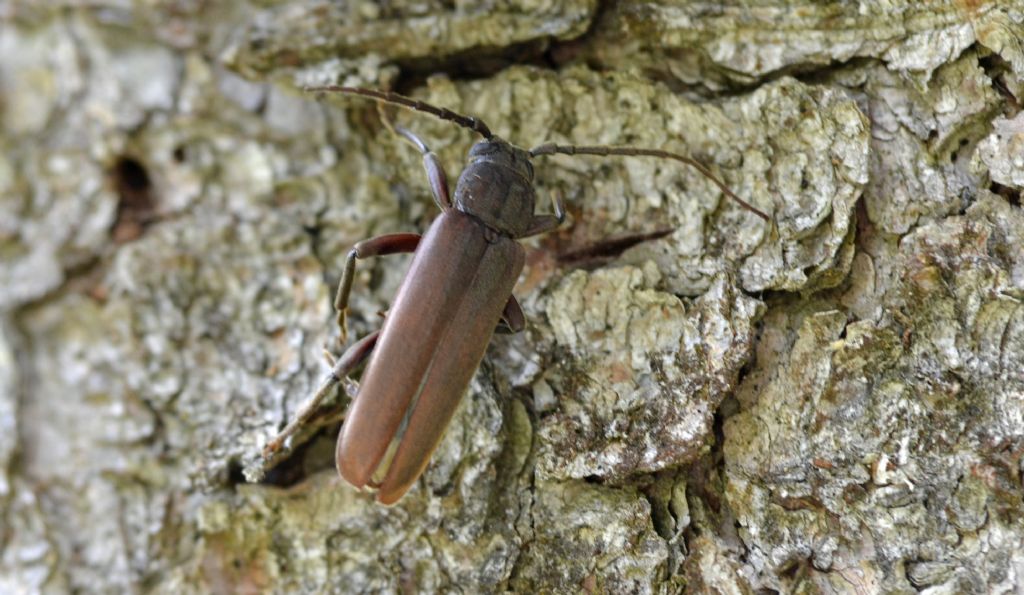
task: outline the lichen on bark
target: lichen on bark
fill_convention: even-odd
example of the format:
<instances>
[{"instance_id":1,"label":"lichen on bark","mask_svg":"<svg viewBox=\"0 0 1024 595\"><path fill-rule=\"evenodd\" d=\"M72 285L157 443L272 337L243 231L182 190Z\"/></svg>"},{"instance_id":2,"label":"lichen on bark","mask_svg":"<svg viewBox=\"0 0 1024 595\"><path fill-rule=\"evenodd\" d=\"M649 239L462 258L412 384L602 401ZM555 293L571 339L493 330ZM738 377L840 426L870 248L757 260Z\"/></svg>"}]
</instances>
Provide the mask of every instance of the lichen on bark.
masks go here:
<instances>
[{"instance_id":1,"label":"lichen on bark","mask_svg":"<svg viewBox=\"0 0 1024 595\"><path fill-rule=\"evenodd\" d=\"M778 334L779 345L764 341L762 367L738 391L752 406L725 422L726 468L730 481L726 497L740 522L752 564L780 573L793 563L809 563L804 580L823 586L836 580L829 574L860 565L864 550L876 551L876 567L859 582L892 590L942 586L964 592L977 592L1007 579L1007 561L1022 545L1019 503L1005 493L1018 489L1019 466L1013 454L1024 437L1024 408L1018 387L1023 375L1012 363L1024 355L1020 321L1019 284L1011 275L1022 255L997 248L1023 221L1018 210L985 191L964 215L922 227L903 238L893 261L899 270L896 281L881 298L885 313L876 320L849 321L843 312L812 307L774 322L796 335ZM938 576L913 570L928 561L973 558L971 567L951 565ZM991 535L996 540L984 554L976 548Z\"/></svg>"},{"instance_id":2,"label":"lichen on bark","mask_svg":"<svg viewBox=\"0 0 1024 595\"><path fill-rule=\"evenodd\" d=\"M1024 10L1018 2L719 3L669 2L323 2L186 3L163 1L72 5L10 2L0 13L0 384L0 592L345 592L354 591L499 592L1015 592L1024 586L1022 503L1024 309L1021 98L1024 87ZM501 136L527 148L544 142L643 145L692 155L773 220L764 224L683 164L643 158L548 157L534 162L541 211L554 193L567 199L569 222L554 234L526 240L527 265L516 291L530 322L525 334L495 339L426 473L397 507L385 508L340 482L332 468L333 441L347 396L315 427L300 435L261 483L244 483L241 470L300 407L327 370L321 351L339 349L329 301L349 247L366 236L425 229L435 213L419 154L386 131L373 104L357 99L304 94L303 84L388 85L422 100L482 118ZM359 337L378 327L409 258L361 262L351 305L350 332ZM421 135L442 160L453 184L474 138L470 132L420 114L399 112L393 118Z\"/></svg>"}]
</instances>

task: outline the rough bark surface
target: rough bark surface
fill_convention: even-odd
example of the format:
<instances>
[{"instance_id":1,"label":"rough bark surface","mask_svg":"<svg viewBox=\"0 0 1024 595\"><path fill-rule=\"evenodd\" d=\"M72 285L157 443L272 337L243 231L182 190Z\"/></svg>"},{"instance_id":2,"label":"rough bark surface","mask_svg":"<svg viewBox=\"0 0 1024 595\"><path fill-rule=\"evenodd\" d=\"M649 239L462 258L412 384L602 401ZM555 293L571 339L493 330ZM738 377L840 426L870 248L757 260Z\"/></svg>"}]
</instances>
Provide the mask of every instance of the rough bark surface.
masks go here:
<instances>
[{"instance_id":1,"label":"rough bark surface","mask_svg":"<svg viewBox=\"0 0 1024 595\"><path fill-rule=\"evenodd\" d=\"M0 508L0 592L595 592L1008 593L1024 591L1024 157L1024 2L1012 1L766 2L313 2L15 2L0 3ZM738 194L773 215L769 225L728 201L709 181L679 163L640 158L551 157L536 160L538 196L565 195L571 216L560 231L527 242L527 265L516 291L530 322L525 334L496 337L426 474L398 506L383 508L337 479L331 460L344 394L275 461L261 461L260 450L313 392L327 370L321 350L339 348L329 300L351 244L378 233L424 230L435 213L418 153L385 129L374 106L364 100L306 95L302 86L328 83L388 87L483 120L513 143L633 144L688 153L709 166ZM362 263L350 307L352 336L373 331L403 275L407 256ZM474 137L469 132L421 114L400 112L395 119L425 137L455 180Z\"/></svg>"}]
</instances>

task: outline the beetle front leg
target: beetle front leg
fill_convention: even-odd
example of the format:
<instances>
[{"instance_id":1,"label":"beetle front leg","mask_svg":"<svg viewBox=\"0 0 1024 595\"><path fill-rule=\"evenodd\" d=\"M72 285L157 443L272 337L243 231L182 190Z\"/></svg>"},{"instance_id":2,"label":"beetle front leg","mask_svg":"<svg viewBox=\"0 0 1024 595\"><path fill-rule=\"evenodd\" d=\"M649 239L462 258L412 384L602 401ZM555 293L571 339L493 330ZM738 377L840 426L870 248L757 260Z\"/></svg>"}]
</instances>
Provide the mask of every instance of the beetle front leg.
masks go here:
<instances>
[{"instance_id":1,"label":"beetle front leg","mask_svg":"<svg viewBox=\"0 0 1024 595\"><path fill-rule=\"evenodd\" d=\"M552 193L552 202L554 215L539 215L534 218L526 232L521 237L527 237L542 234L557 229L565 220L565 214L564 203L560 192L556 191Z\"/></svg>"},{"instance_id":2,"label":"beetle front leg","mask_svg":"<svg viewBox=\"0 0 1024 595\"><path fill-rule=\"evenodd\" d=\"M299 409L293 420L270 441L264 448L263 454L266 459L280 451L285 441L305 426L320 413L321 406L339 382L366 361L376 344L380 331L378 330L357 341L337 359L330 373L316 393Z\"/></svg>"},{"instance_id":3,"label":"beetle front leg","mask_svg":"<svg viewBox=\"0 0 1024 595\"><path fill-rule=\"evenodd\" d=\"M356 260L371 257L399 253L409 253L415 251L421 238L420 234L409 233L385 234L384 235L359 242L348 253L342 277L339 283L334 303L336 314L336 320L341 332L340 342L344 343L347 338L346 316L350 294L355 272Z\"/></svg>"}]
</instances>

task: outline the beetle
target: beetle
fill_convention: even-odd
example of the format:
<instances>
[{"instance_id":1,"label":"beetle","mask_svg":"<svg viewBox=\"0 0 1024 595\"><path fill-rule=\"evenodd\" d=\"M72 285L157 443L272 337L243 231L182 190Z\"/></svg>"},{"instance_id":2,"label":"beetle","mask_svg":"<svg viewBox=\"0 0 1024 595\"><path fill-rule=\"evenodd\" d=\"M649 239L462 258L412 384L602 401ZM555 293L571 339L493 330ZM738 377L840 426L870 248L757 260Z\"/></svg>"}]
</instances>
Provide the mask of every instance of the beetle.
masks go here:
<instances>
[{"instance_id":1,"label":"beetle","mask_svg":"<svg viewBox=\"0 0 1024 595\"><path fill-rule=\"evenodd\" d=\"M357 260L397 253L414 253L413 260L380 329L357 341L338 358L326 380L288 426L264 448L264 458L281 449L286 439L305 423L341 380L366 361L359 388L346 416L336 444L336 467L342 478L357 488L377 488L376 501L388 505L398 501L424 471L484 355L493 332L522 332L526 318L511 292L525 262L525 252L517 240L555 230L566 218L561 198L552 198L554 214L536 214L532 158L551 154L645 156L672 159L694 167L742 207L768 222L768 215L737 196L701 163L687 156L652 148L561 145L547 142L527 151L494 135L484 121L387 91L330 85L305 89L312 92L350 94L426 113L470 129L484 137L471 147L466 164L451 195L443 166L426 144L411 131L386 121L389 127L421 152L433 199L441 211L423 236L411 233L388 234L359 242L348 254L334 302L342 341L347 337L346 315Z\"/></svg>"}]
</instances>

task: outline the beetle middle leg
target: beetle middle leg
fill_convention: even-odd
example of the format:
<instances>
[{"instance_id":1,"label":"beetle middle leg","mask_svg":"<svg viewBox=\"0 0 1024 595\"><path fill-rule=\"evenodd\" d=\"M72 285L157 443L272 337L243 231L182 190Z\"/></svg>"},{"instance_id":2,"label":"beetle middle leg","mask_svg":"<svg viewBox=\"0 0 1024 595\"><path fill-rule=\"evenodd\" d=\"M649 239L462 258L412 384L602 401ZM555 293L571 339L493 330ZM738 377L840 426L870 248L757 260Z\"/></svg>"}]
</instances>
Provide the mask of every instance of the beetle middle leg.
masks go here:
<instances>
[{"instance_id":1,"label":"beetle middle leg","mask_svg":"<svg viewBox=\"0 0 1024 595\"><path fill-rule=\"evenodd\" d=\"M344 343L347 338L347 331L346 318L349 297L354 279L356 260L376 256L380 256L399 253L409 253L415 251L421 239L422 235L413 233L397 233L383 235L359 242L348 253L342 277L339 283L334 303L336 314L336 320L341 332L340 342Z\"/></svg>"}]
</instances>

